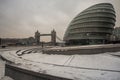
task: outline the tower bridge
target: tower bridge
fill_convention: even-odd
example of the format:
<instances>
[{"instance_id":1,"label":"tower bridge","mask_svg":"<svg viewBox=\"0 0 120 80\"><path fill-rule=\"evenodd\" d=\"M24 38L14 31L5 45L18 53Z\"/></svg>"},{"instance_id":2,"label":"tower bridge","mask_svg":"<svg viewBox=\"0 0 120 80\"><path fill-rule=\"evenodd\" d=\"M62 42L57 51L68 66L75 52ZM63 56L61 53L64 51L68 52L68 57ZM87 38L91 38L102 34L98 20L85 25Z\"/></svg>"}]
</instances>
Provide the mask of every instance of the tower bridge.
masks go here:
<instances>
[{"instance_id":1,"label":"tower bridge","mask_svg":"<svg viewBox=\"0 0 120 80\"><path fill-rule=\"evenodd\" d=\"M41 36L51 36L51 43L52 45L56 45L56 31L53 29L50 34L41 34L39 31L35 32L35 40L37 45L39 45L41 42Z\"/></svg>"},{"instance_id":2,"label":"tower bridge","mask_svg":"<svg viewBox=\"0 0 120 80\"><path fill-rule=\"evenodd\" d=\"M51 34L40 34L40 36L51 36Z\"/></svg>"}]
</instances>

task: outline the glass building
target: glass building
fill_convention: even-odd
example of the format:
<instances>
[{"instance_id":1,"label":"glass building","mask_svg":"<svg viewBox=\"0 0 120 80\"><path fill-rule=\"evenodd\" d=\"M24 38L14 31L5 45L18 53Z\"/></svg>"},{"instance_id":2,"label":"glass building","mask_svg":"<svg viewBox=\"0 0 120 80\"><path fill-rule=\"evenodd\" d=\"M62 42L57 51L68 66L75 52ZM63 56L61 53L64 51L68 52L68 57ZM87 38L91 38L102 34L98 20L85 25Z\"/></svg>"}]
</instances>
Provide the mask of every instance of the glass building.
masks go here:
<instances>
[{"instance_id":1,"label":"glass building","mask_svg":"<svg viewBox=\"0 0 120 80\"><path fill-rule=\"evenodd\" d=\"M97 4L90 7L86 9L80 13L72 20L67 29L64 36L64 40L67 45L80 45L97 44L103 44L107 43L110 39L111 34L112 35L113 28L114 29L116 18L115 11L113 5L109 3L99 3L101 4Z\"/></svg>"}]
</instances>

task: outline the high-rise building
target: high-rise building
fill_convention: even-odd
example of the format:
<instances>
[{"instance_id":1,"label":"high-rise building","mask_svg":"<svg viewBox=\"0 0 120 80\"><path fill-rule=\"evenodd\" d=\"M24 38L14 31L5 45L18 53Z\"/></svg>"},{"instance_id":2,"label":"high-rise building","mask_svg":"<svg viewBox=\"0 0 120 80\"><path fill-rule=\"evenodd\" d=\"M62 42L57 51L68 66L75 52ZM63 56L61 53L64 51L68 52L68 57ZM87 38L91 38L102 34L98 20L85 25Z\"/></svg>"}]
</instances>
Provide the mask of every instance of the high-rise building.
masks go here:
<instances>
[{"instance_id":1,"label":"high-rise building","mask_svg":"<svg viewBox=\"0 0 120 80\"><path fill-rule=\"evenodd\" d=\"M71 45L78 45L95 44L102 44L107 43L110 39L110 37L114 28L116 19L115 11L113 5L109 3L99 3L101 4L97 4L90 7L86 9L80 13L72 20L67 29L64 36L64 42L65 40L66 44Z\"/></svg>"}]
</instances>

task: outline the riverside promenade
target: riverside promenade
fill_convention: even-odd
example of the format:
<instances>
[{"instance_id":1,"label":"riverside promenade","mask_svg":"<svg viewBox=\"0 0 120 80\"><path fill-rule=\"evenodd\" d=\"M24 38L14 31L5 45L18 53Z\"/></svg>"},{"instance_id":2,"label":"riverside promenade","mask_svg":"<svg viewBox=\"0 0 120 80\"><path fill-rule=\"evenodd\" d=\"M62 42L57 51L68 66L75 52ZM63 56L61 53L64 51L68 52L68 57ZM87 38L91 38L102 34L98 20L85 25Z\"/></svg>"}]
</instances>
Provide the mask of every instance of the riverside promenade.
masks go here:
<instances>
[{"instance_id":1,"label":"riverside promenade","mask_svg":"<svg viewBox=\"0 0 120 80\"><path fill-rule=\"evenodd\" d=\"M65 49L65 53L66 52L70 50L73 50L80 53L81 52L75 50L81 49L86 50L92 48L93 48L95 52L96 48L100 49L98 50L109 48L109 50L109 51L93 54L74 54L74 52L70 52L73 54L66 55L61 53L54 54L50 52L50 54L48 53L43 53L43 48L39 47L41 46L34 47L30 47L22 48L12 49L8 51L3 51L1 55L2 59L6 61L7 63L6 65L5 76L9 76L15 80L108 80L106 79L113 80L119 80L120 78L120 54L120 44L110 44L108 45L97 45L85 46L61 47L57 46L51 47L44 47L44 50L49 50L53 49L59 52L59 50L57 49L63 50L61 49ZM117 49L117 51L110 51L110 50L114 50ZM113 49L110 48L115 48Z\"/></svg>"}]
</instances>

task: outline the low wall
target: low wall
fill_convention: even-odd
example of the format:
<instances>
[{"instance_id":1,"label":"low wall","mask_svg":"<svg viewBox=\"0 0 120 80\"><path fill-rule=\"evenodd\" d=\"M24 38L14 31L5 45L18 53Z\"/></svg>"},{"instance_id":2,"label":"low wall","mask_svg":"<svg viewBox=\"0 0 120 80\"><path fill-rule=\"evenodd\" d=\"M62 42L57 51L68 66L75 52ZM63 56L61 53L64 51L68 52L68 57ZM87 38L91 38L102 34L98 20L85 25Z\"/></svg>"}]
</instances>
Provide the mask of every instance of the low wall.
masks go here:
<instances>
[{"instance_id":1,"label":"low wall","mask_svg":"<svg viewBox=\"0 0 120 80\"><path fill-rule=\"evenodd\" d=\"M4 78L5 71L4 73L5 69L5 62L0 59L0 80L3 76Z\"/></svg>"},{"instance_id":2,"label":"low wall","mask_svg":"<svg viewBox=\"0 0 120 80\"><path fill-rule=\"evenodd\" d=\"M47 49L43 50L43 53L52 54L62 54L66 55L79 54L95 54L100 53L111 52L115 52L120 51L120 44L115 44L111 45L107 44L109 45L106 44L105 45L101 45L87 46L81 46L75 47L77 46L73 47L67 47L55 48Z\"/></svg>"},{"instance_id":3,"label":"low wall","mask_svg":"<svg viewBox=\"0 0 120 80\"><path fill-rule=\"evenodd\" d=\"M10 77L14 79L15 80L70 80L72 79L68 79L60 77L53 76L40 73L35 72L28 70L20 68L13 66L10 64L6 64L5 67L6 67L5 70L5 75Z\"/></svg>"}]
</instances>

